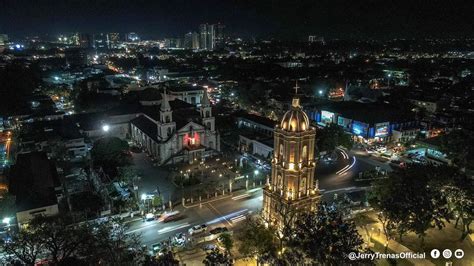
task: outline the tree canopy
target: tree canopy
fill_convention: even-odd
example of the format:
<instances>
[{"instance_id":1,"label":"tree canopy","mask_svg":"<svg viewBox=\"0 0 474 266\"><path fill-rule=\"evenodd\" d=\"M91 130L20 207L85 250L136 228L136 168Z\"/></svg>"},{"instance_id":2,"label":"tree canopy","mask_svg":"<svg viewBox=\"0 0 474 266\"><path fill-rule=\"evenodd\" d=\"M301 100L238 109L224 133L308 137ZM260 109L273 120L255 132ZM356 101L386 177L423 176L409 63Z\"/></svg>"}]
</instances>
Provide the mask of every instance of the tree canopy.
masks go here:
<instances>
[{"instance_id":1,"label":"tree canopy","mask_svg":"<svg viewBox=\"0 0 474 266\"><path fill-rule=\"evenodd\" d=\"M353 142L350 135L345 133L343 129L335 124L331 123L325 127L318 130L316 136L316 142L317 150L320 152L324 151L331 152L338 146L342 146L348 149L352 149Z\"/></svg>"},{"instance_id":2,"label":"tree canopy","mask_svg":"<svg viewBox=\"0 0 474 266\"><path fill-rule=\"evenodd\" d=\"M144 251L141 246L138 235L126 233L127 227L118 220L112 219L105 221L76 224L72 224L68 217L60 216L48 217L38 216L33 219L28 226L16 234L12 235L12 240L1 243L3 250L11 260L15 260L27 265L34 265L37 260L45 259L55 265L67 264L67 262L73 262L85 265L94 265L104 263L115 265L130 265L143 263L144 257Z\"/></svg>"},{"instance_id":3,"label":"tree canopy","mask_svg":"<svg viewBox=\"0 0 474 266\"><path fill-rule=\"evenodd\" d=\"M129 165L131 160L129 152L129 146L127 142L116 137L105 137L96 141L93 146L91 153L93 162L95 168L101 167L109 176L114 177L118 175L118 167Z\"/></svg>"},{"instance_id":4,"label":"tree canopy","mask_svg":"<svg viewBox=\"0 0 474 266\"><path fill-rule=\"evenodd\" d=\"M471 223L473 215L472 187L465 176L455 168L446 166L420 165L409 165L406 169L391 173L388 179L376 181L370 197L371 204L380 210L379 219L383 225L387 239L393 238L393 232L397 233L400 239L408 232L414 232L420 237L422 245L427 230L431 228L442 229L456 214L461 216L457 221L461 219L464 225ZM470 230L464 228L463 236Z\"/></svg>"},{"instance_id":5,"label":"tree canopy","mask_svg":"<svg viewBox=\"0 0 474 266\"><path fill-rule=\"evenodd\" d=\"M440 136L441 150L447 154L448 158L452 159L454 164L461 168L465 168L474 169L474 134L463 130L456 130L444 135Z\"/></svg>"},{"instance_id":6,"label":"tree canopy","mask_svg":"<svg viewBox=\"0 0 474 266\"><path fill-rule=\"evenodd\" d=\"M363 241L361 237L358 233L354 223L343 219L342 215L335 207L322 202L315 213L303 213L299 218L295 220L288 246L294 252L301 252L304 256L306 263L318 263L332 265L340 265L350 262L348 255L352 252L365 252L362 245Z\"/></svg>"}]
</instances>

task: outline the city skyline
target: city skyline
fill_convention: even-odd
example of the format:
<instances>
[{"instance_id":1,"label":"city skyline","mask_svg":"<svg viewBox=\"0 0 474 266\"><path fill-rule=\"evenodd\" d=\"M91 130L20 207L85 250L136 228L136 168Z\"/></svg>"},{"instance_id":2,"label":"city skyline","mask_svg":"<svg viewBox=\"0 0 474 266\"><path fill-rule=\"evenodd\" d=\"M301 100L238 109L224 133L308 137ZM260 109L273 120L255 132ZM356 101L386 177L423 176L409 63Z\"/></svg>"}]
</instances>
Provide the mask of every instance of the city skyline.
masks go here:
<instances>
[{"instance_id":1,"label":"city skyline","mask_svg":"<svg viewBox=\"0 0 474 266\"><path fill-rule=\"evenodd\" d=\"M245 37L295 39L304 39L309 35L322 35L329 38L372 38L376 39L399 38L473 37L470 1L431 1L428 5L422 1L362 1L362 3L347 3L343 1L311 1L303 0L293 4L287 1L260 1L256 3L249 1L216 1L212 0L194 1L139 1L133 5L126 1L54 1L42 0L31 3L21 1L1 1L2 9L10 11L0 17L0 31L16 38L34 35L56 35L66 32L85 32L89 33L112 32L137 32L147 39L181 36L203 23L222 23L228 26L229 30L239 36Z\"/></svg>"}]
</instances>

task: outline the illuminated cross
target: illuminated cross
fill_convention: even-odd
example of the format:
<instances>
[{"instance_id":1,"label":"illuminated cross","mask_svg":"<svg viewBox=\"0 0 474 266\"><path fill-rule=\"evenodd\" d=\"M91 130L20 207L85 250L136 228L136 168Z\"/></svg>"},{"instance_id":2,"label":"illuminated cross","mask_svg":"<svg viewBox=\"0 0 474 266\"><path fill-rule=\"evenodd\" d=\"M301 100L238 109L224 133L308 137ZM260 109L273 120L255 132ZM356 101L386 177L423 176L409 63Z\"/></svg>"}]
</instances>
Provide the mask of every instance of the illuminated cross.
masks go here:
<instances>
[{"instance_id":1,"label":"illuminated cross","mask_svg":"<svg viewBox=\"0 0 474 266\"><path fill-rule=\"evenodd\" d=\"M298 93L298 90L300 87L299 88L298 83L296 79L296 84L294 88L295 90L295 95L299 94Z\"/></svg>"}]
</instances>

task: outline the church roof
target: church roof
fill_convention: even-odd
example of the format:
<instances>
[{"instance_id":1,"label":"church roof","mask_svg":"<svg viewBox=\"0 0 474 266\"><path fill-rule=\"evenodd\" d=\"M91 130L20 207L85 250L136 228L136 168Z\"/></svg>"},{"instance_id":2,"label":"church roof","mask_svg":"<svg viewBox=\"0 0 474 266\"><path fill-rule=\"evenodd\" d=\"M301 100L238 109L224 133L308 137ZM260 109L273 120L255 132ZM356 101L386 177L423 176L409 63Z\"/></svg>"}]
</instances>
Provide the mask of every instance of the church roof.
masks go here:
<instances>
[{"instance_id":1,"label":"church roof","mask_svg":"<svg viewBox=\"0 0 474 266\"><path fill-rule=\"evenodd\" d=\"M172 120L176 122L176 126L177 130L178 130L185 126L190 122L196 122L197 124L201 124L201 118L200 114L197 110L193 109L180 109L173 112L173 115Z\"/></svg>"},{"instance_id":2,"label":"church roof","mask_svg":"<svg viewBox=\"0 0 474 266\"><path fill-rule=\"evenodd\" d=\"M156 88L150 87L143 90L138 92L138 97L140 101L158 101L163 99L162 94L160 90Z\"/></svg>"},{"instance_id":3,"label":"church roof","mask_svg":"<svg viewBox=\"0 0 474 266\"><path fill-rule=\"evenodd\" d=\"M299 98L295 97L292 103L291 109L285 113L282 120L280 125L283 130L295 132L301 132L305 131L309 129L309 119L306 113L302 109L299 103Z\"/></svg>"},{"instance_id":4,"label":"church roof","mask_svg":"<svg viewBox=\"0 0 474 266\"><path fill-rule=\"evenodd\" d=\"M168 102L170 106L172 113L173 111L172 118L175 122L175 118L179 116L181 112L179 111L184 110L188 110L190 109L195 111L199 116L199 113L195 110L196 108L195 106L184 101L177 99ZM143 113L152 118L156 121L159 121L160 117L160 112L161 106L159 105L155 105L151 106L142 106Z\"/></svg>"},{"instance_id":5,"label":"church roof","mask_svg":"<svg viewBox=\"0 0 474 266\"><path fill-rule=\"evenodd\" d=\"M149 137L156 141L158 141L157 136L158 135L157 128L157 124L156 124L145 116L139 116L131 121L131 123L143 132Z\"/></svg>"},{"instance_id":6,"label":"church roof","mask_svg":"<svg viewBox=\"0 0 474 266\"><path fill-rule=\"evenodd\" d=\"M178 99L172 100L174 101L169 101L170 107L172 111L172 119L176 124L176 129L178 130L185 126L190 122L194 122L201 125L201 117L199 112L194 105L188 103ZM145 116L141 116L131 121L135 125L148 135L151 136L156 136L157 132L157 125ZM160 111L161 107L158 105L153 106L143 106L143 111L146 115L150 117L156 121L160 121Z\"/></svg>"}]
</instances>

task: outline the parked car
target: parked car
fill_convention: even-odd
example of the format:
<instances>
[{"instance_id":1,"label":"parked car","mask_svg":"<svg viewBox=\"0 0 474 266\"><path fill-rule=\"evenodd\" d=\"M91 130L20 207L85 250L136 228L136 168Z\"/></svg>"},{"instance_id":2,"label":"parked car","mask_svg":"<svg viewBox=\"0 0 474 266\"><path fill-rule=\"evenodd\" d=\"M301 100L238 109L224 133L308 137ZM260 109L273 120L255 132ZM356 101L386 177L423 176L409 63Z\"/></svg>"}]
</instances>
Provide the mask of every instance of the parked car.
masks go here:
<instances>
[{"instance_id":1,"label":"parked car","mask_svg":"<svg viewBox=\"0 0 474 266\"><path fill-rule=\"evenodd\" d=\"M210 251L215 249L218 247L214 244L207 244L205 245L201 248L205 251Z\"/></svg>"},{"instance_id":2,"label":"parked car","mask_svg":"<svg viewBox=\"0 0 474 266\"><path fill-rule=\"evenodd\" d=\"M155 255L162 255L167 248L168 246L168 244L164 241L158 243L152 244L152 253Z\"/></svg>"},{"instance_id":3,"label":"parked car","mask_svg":"<svg viewBox=\"0 0 474 266\"><path fill-rule=\"evenodd\" d=\"M188 233L191 235L198 234L206 231L207 229L207 225L205 224L200 224L202 225L198 225L194 226L188 230Z\"/></svg>"},{"instance_id":4,"label":"parked car","mask_svg":"<svg viewBox=\"0 0 474 266\"><path fill-rule=\"evenodd\" d=\"M226 232L229 230L225 227L217 227L211 230L210 231L211 234L220 234L224 232Z\"/></svg>"},{"instance_id":5,"label":"parked car","mask_svg":"<svg viewBox=\"0 0 474 266\"><path fill-rule=\"evenodd\" d=\"M176 246L184 246L184 245L186 241L186 235L183 233L179 233L175 235L173 239L173 244Z\"/></svg>"}]
</instances>

